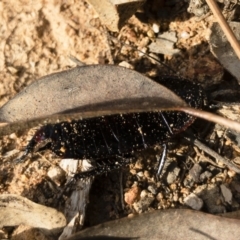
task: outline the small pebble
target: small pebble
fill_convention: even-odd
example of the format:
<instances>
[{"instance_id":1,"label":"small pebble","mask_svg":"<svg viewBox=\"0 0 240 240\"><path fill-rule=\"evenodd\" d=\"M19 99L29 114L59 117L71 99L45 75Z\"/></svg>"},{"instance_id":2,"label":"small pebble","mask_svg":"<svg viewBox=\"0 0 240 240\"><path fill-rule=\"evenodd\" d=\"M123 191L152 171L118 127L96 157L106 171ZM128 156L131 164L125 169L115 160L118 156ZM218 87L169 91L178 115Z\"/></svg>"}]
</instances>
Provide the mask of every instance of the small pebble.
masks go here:
<instances>
[{"instance_id":1,"label":"small pebble","mask_svg":"<svg viewBox=\"0 0 240 240\"><path fill-rule=\"evenodd\" d=\"M59 167L55 167L51 169L47 172L48 177L58 186L60 186L65 180L65 171L63 171L63 169Z\"/></svg>"},{"instance_id":2,"label":"small pebble","mask_svg":"<svg viewBox=\"0 0 240 240\"><path fill-rule=\"evenodd\" d=\"M7 68L11 74L15 74L19 71L17 69L11 66L10 66Z\"/></svg>"},{"instance_id":3,"label":"small pebble","mask_svg":"<svg viewBox=\"0 0 240 240\"><path fill-rule=\"evenodd\" d=\"M167 178L167 182L169 185L175 182L177 179L180 172L180 168L176 167L172 170L172 171L168 173Z\"/></svg>"},{"instance_id":4,"label":"small pebble","mask_svg":"<svg viewBox=\"0 0 240 240\"><path fill-rule=\"evenodd\" d=\"M143 169L143 165L141 160L137 160L134 166L136 169Z\"/></svg>"},{"instance_id":5,"label":"small pebble","mask_svg":"<svg viewBox=\"0 0 240 240\"><path fill-rule=\"evenodd\" d=\"M189 188L194 186L194 180L192 178L188 177L186 177L183 182L184 187L185 187Z\"/></svg>"},{"instance_id":6,"label":"small pebble","mask_svg":"<svg viewBox=\"0 0 240 240\"><path fill-rule=\"evenodd\" d=\"M229 171L227 173L230 178L233 178L236 174L236 172L231 170L227 170ZM233 161L234 161L234 160L233 159Z\"/></svg>"},{"instance_id":7,"label":"small pebble","mask_svg":"<svg viewBox=\"0 0 240 240\"><path fill-rule=\"evenodd\" d=\"M157 183L157 188L160 188L162 184L159 180Z\"/></svg>"},{"instance_id":8,"label":"small pebble","mask_svg":"<svg viewBox=\"0 0 240 240\"><path fill-rule=\"evenodd\" d=\"M138 172L134 169L131 169L130 172L132 175L136 175L137 173Z\"/></svg>"},{"instance_id":9,"label":"small pebble","mask_svg":"<svg viewBox=\"0 0 240 240\"><path fill-rule=\"evenodd\" d=\"M129 213L127 217L129 218L133 218L131 217L137 216L135 214L131 213L130 214Z\"/></svg>"},{"instance_id":10,"label":"small pebble","mask_svg":"<svg viewBox=\"0 0 240 240\"><path fill-rule=\"evenodd\" d=\"M175 191L177 189L177 185L178 184L174 183L169 186L171 190Z\"/></svg>"},{"instance_id":11,"label":"small pebble","mask_svg":"<svg viewBox=\"0 0 240 240\"><path fill-rule=\"evenodd\" d=\"M222 183L224 179L222 176L218 176L220 177L215 177L215 182Z\"/></svg>"},{"instance_id":12,"label":"small pebble","mask_svg":"<svg viewBox=\"0 0 240 240\"><path fill-rule=\"evenodd\" d=\"M140 199L140 193L141 189L139 187L135 186L133 187L127 191L124 195L124 201L129 205L131 205L136 201Z\"/></svg>"},{"instance_id":13,"label":"small pebble","mask_svg":"<svg viewBox=\"0 0 240 240\"><path fill-rule=\"evenodd\" d=\"M218 138L221 138L223 136L224 132L223 130L218 130L216 131Z\"/></svg>"},{"instance_id":14,"label":"small pebble","mask_svg":"<svg viewBox=\"0 0 240 240\"><path fill-rule=\"evenodd\" d=\"M159 33L160 29L160 26L158 24L154 23L153 22L152 29L154 33Z\"/></svg>"},{"instance_id":15,"label":"small pebble","mask_svg":"<svg viewBox=\"0 0 240 240\"><path fill-rule=\"evenodd\" d=\"M161 201L164 197L162 193L161 192L157 194L156 199L159 201Z\"/></svg>"},{"instance_id":16,"label":"small pebble","mask_svg":"<svg viewBox=\"0 0 240 240\"><path fill-rule=\"evenodd\" d=\"M228 187L227 187L223 184L219 186L221 187L220 188L225 201L226 202L230 204L232 203L232 193Z\"/></svg>"},{"instance_id":17,"label":"small pebble","mask_svg":"<svg viewBox=\"0 0 240 240\"><path fill-rule=\"evenodd\" d=\"M182 188L180 192L183 194L187 194L188 195L190 191L188 188Z\"/></svg>"},{"instance_id":18,"label":"small pebble","mask_svg":"<svg viewBox=\"0 0 240 240\"><path fill-rule=\"evenodd\" d=\"M148 191L155 195L157 194L157 190L156 186L151 185L149 186L148 187Z\"/></svg>"},{"instance_id":19,"label":"small pebble","mask_svg":"<svg viewBox=\"0 0 240 240\"><path fill-rule=\"evenodd\" d=\"M123 61L119 63L119 67L120 66L130 69L134 69L134 67L132 65L125 61Z\"/></svg>"},{"instance_id":20,"label":"small pebble","mask_svg":"<svg viewBox=\"0 0 240 240\"><path fill-rule=\"evenodd\" d=\"M144 172L144 176L147 178L151 177L150 176L150 175L149 171L145 170Z\"/></svg>"},{"instance_id":21,"label":"small pebble","mask_svg":"<svg viewBox=\"0 0 240 240\"><path fill-rule=\"evenodd\" d=\"M176 202L179 200L179 196L178 193L174 193L173 196L173 201Z\"/></svg>"},{"instance_id":22,"label":"small pebble","mask_svg":"<svg viewBox=\"0 0 240 240\"><path fill-rule=\"evenodd\" d=\"M154 200L154 197L150 196L145 196L147 197L142 198L137 202L134 203L133 206L136 212L141 213L147 211L149 207Z\"/></svg>"},{"instance_id":23,"label":"small pebble","mask_svg":"<svg viewBox=\"0 0 240 240\"><path fill-rule=\"evenodd\" d=\"M142 38L139 44L140 50L143 52L147 52L147 46L149 45L150 39L147 37L143 37L145 38Z\"/></svg>"},{"instance_id":24,"label":"small pebble","mask_svg":"<svg viewBox=\"0 0 240 240\"><path fill-rule=\"evenodd\" d=\"M9 135L9 138L12 139L16 139L17 137L18 136L14 133L13 133Z\"/></svg>"},{"instance_id":25,"label":"small pebble","mask_svg":"<svg viewBox=\"0 0 240 240\"><path fill-rule=\"evenodd\" d=\"M148 195L148 191L146 190L142 190L144 191L141 191L140 197L143 198L144 198Z\"/></svg>"},{"instance_id":26,"label":"small pebble","mask_svg":"<svg viewBox=\"0 0 240 240\"><path fill-rule=\"evenodd\" d=\"M190 34L188 32L184 31L182 33L181 31L180 37L184 39L188 39L190 36Z\"/></svg>"},{"instance_id":27,"label":"small pebble","mask_svg":"<svg viewBox=\"0 0 240 240\"><path fill-rule=\"evenodd\" d=\"M195 195L196 194L192 193L191 194L187 196L184 200L184 203L188 206L195 210L200 210L203 206L203 200Z\"/></svg>"},{"instance_id":28,"label":"small pebble","mask_svg":"<svg viewBox=\"0 0 240 240\"><path fill-rule=\"evenodd\" d=\"M150 52L161 54L170 55L170 56L175 54L180 53L180 49L175 49L175 45L174 45L177 41L176 32L170 31L166 32L162 33L164 34L158 34L158 38L148 46Z\"/></svg>"},{"instance_id":29,"label":"small pebble","mask_svg":"<svg viewBox=\"0 0 240 240\"><path fill-rule=\"evenodd\" d=\"M24 183L25 181L25 184L28 180L28 177L24 174L23 173L20 177L22 183Z\"/></svg>"},{"instance_id":30,"label":"small pebble","mask_svg":"<svg viewBox=\"0 0 240 240\"><path fill-rule=\"evenodd\" d=\"M149 29L147 33L147 36L150 38L155 38L155 34L153 30L151 29Z\"/></svg>"},{"instance_id":31,"label":"small pebble","mask_svg":"<svg viewBox=\"0 0 240 240\"><path fill-rule=\"evenodd\" d=\"M200 181L202 182L206 180L211 178L212 177L212 173L208 171L203 172L200 176Z\"/></svg>"},{"instance_id":32,"label":"small pebble","mask_svg":"<svg viewBox=\"0 0 240 240\"><path fill-rule=\"evenodd\" d=\"M178 201L179 201L180 204L184 204L184 202L183 197L179 197Z\"/></svg>"},{"instance_id":33,"label":"small pebble","mask_svg":"<svg viewBox=\"0 0 240 240\"><path fill-rule=\"evenodd\" d=\"M190 177L195 181L193 182L199 182L200 174L202 170L202 167L198 164L197 163L195 164L194 165L190 170L189 173Z\"/></svg>"}]
</instances>

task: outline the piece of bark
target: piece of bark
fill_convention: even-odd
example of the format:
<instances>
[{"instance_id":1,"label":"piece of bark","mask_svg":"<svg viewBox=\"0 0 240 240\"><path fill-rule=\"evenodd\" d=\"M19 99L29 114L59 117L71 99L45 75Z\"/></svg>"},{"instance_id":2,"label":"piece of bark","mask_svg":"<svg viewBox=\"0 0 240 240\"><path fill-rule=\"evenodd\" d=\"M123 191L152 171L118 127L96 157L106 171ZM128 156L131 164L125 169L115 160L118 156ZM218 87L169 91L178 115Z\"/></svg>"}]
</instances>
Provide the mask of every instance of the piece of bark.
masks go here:
<instances>
[{"instance_id":1,"label":"piece of bark","mask_svg":"<svg viewBox=\"0 0 240 240\"><path fill-rule=\"evenodd\" d=\"M240 78L239 74L240 66L240 62L236 54L233 50L230 44L227 39L218 23L213 23L212 27L211 28L211 32L209 40L210 47L211 51L214 55L219 61L231 74L237 78L239 85L240 83ZM228 23L232 29L238 40L240 40L240 33L239 35L240 29L240 23L236 22L228 22Z\"/></svg>"}]
</instances>

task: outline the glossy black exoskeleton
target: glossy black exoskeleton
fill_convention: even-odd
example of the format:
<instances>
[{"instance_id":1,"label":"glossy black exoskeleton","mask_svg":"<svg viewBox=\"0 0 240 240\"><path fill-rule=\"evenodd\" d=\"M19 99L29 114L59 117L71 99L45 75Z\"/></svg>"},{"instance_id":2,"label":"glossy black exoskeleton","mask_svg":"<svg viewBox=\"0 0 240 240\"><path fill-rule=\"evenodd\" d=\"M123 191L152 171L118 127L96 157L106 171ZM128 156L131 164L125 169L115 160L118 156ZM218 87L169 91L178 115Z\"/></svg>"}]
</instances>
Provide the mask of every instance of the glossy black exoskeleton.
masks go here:
<instances>
[{"instance_id":1,"label":"glossy black exoskeleton","mask_svg":"<svg viewBox=\"0 0 240 240\"><path fill-rule=\"evenodd\" d=\"M89 174L80 173L79 177L81 177L98 174L128 163L123 157L129 157L134 151L138 151L158 144L162 145L167 142L175 135L185 130L194 121L195 117L181 112L173 111L162 111L160 112L137 113L131 114L123 114L106 116L68 122L63 122L55 124L49 124L42 127L37 131L27 146L24 156L37 149L37 151L45 149L49 149L62 158L84 159L92 159L96 161L97 168ZM160 79L160 83L170 89L184 100L193 108L202 108L205 97L202 88L198 85L187 80L181 79L177 77L165 77Z\"/></svg>"}]
</instances>

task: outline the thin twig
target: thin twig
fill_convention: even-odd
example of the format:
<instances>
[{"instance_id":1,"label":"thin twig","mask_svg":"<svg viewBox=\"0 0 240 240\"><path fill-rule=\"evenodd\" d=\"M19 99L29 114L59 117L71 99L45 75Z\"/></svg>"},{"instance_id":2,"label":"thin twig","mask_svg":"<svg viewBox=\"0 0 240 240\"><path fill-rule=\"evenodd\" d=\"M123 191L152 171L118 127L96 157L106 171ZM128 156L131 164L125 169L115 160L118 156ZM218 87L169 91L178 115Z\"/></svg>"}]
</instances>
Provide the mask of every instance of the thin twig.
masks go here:
<instances>
[{"instance_id":1,"label":"thin twig","mask_svg":"<svg viewBox=\"0 0 240 240\"><path fill-rule=\"evenodd\" d=\"M210 163L210 164L219 168L224 168L224 166L220 166L209 158L204 155L199 151L198 147L193 147L197 155L200 159L200 161L205 161Z\"/></svg>"},{"instance_id":2,"label":"thin twig","mask_svg":"<svg viewBox=\"0 0 240 240\"><path fill-rule=\"evenodd\" d=\"M193 144L217 160L221 161L223 163L229 167L232 170L239 174L240 174L240 169L236 166L230 161L228 159L224 158L210 148L205 145L195 138L193 139L190 138L192 137L185 137L186 140L190 142L193 142Z\"/></svg>"}]
</instances>

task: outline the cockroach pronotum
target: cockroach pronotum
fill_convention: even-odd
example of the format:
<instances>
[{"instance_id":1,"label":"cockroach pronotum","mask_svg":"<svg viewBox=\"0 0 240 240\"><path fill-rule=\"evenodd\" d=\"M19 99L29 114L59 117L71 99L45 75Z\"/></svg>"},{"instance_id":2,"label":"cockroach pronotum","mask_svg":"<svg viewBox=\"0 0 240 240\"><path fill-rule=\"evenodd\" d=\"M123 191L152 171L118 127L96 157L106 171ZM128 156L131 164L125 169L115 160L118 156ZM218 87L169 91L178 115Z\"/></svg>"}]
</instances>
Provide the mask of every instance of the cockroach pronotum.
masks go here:
<instances>
[{"instance_id":1,"label":"cockroach pronotum","mask_svg":"<svg viewBox=\"0 0 240 240\"><path fill-rule=\"evenodd\" d=\"M62 158L83 159L85 158L95 160L97 167L91 171L78 174L79 178L96 175L119 167L128 163L125 158L130 156L134 151L138 151L156 145L162 145L169 141L174 136L180 132L184 131L187 127L193 123L196 118L188 114L175 111L160 111L162 112L138 113L133 113L117 115L113 115L81 120L76 120L69 122L62 122L55 124L49 124L42 127L37 131L27 146L24 154L21 159L22 159L31 152L49 149ZM176 77L165 76L160 79L161 84L167 87L184 100L192 107L201 109L204 105L205 95L202 89L199 85L184 79ZM162 169L164 160L164 156L159 164L158 174Z\"/></svg>"}]
</instances>

